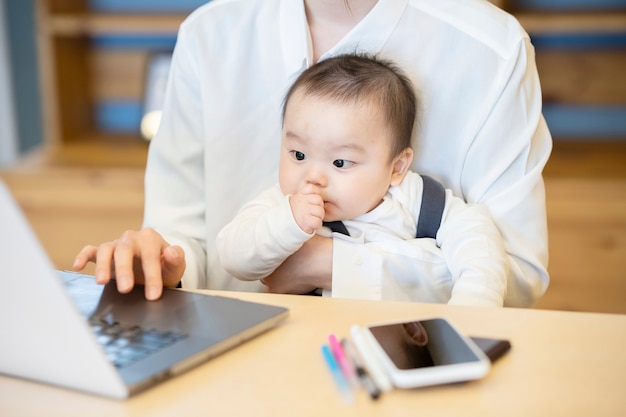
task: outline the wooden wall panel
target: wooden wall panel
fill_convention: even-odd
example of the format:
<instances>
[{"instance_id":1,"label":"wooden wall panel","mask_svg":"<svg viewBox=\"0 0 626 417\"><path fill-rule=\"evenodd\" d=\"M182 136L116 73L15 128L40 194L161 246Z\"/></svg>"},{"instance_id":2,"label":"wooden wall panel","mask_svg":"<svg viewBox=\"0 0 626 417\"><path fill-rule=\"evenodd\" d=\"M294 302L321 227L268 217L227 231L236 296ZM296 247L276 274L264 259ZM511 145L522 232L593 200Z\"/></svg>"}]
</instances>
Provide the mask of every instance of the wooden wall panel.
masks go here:
<instances>
[{"instance_id":1,"label":"wooden wall panel","mask_svg":"<svg viewBox=\"0 0 626 417\"><path fill-rule=\"evenodd\" d=\"M146 66L150 55L147 51L111 49L96 49L91 51L89 59L92 70L90 81L90 85L93 92L95 101L135 100L141 102L143 95Z\"/></svg>"},{"instance_id":2,"label":"wooden wall panel","mask_svg":"<svg viewBox=\"0 0 626 417\"><path fill-rule=\"evenodd\" d=\"M88 0L49 0L45 1L43 0L39 0L40 2L44 2L49 4L50 11L57 13L66 13L83 12L88 10Z\"/></svg>"},{"instance_id":3,"label":"wooden wall panel","mask_svg":"<svg viewBox=\"0 0 626 417\"><path fill-rule=\"evenodd\" d=\"M94 131L94 118L92 110L93 101L89 81L90 66L86 52L88 40L83 37L69 38L61 37L54 40L56 54L55 58L56 72L56 77L54 81L58 92L56 105L60 120L60 134L64 141L80 141L86 132Z\"/></svg>"},{"instance_id":4,"label":"wooden wall panel","mask_svg":"<svg viewBox=\"0 0 626 417\"><path fill-rule=\"evenodd\" d=\"M554 103L606 105L626 104L626 50L558 50L551 49L537 50L536 59L542 87L544 102Z\"/></svg>"}]
</instances>

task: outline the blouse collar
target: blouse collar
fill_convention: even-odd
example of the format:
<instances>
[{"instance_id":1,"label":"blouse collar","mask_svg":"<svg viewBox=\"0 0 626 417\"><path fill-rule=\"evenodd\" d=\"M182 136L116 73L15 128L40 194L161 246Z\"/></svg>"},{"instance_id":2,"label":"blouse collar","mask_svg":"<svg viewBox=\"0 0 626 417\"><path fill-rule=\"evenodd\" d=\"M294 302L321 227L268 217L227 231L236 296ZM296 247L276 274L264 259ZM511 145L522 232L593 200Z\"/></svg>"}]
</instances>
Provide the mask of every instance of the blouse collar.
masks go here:
<instances>
[{"instance_id":1,"label":"blouse collar","mask_svg":"<svg viewBox=\"0 0 626 417\"><path fill-rule=\"evenodd\" d=\"M408 0L379 0L369 13L336 45L319 59L323 59L345 53L360 52L376 53L380 52L398 24L407 6ZM280 32L283 54L284 65L288 75L298 73L312 64L312 45L305 12L304 1L281 0L280 9Z\"/></svg>"}]
</instances>

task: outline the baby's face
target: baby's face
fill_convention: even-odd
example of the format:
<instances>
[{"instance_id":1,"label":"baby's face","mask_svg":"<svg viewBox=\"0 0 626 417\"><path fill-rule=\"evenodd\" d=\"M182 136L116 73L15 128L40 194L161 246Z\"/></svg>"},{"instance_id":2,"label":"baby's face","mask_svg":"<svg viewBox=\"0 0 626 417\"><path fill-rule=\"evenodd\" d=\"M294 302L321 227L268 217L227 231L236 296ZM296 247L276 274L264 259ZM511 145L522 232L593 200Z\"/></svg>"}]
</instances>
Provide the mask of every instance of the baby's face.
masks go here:
<instances>
[{"instance_id":1,"label":"baby's face","mask_svg":"<svg viewBox=\"0 0 626 417\"><path fill-rule=\"evenodd\" d=\"M279 183L283 193L293 195L309 183L315 185L324 201L325 216L324 221L346 220L354 218L371 210L379 204L391 184L399 183L402 178L395 178L390 152L392 141L391 132L381 112L374 106L338 102L331 99L305 95L297 90L291 97L286 107L283 125L279 174Z\"/></svg>"}]
</instances>

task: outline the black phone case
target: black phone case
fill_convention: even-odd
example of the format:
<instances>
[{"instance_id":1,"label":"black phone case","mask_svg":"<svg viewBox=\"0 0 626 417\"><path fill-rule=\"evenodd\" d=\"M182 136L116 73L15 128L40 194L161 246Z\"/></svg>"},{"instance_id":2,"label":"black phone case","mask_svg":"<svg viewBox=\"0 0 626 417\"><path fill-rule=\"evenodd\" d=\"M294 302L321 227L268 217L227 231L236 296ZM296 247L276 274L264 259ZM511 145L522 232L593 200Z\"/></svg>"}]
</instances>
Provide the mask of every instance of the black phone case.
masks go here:
<instances>
[{"instance_id":1,"label":"black phone case","mask_svg":"<svg viewBox=\"0 0 626 417\"><path fill-rule=\"evenodd\" d=\"M471 337L472 341L485 353L492 363L494 362L510 350L511 346L510 342L508 340L498 339L479 337Z\"/></svg>"}]
</instances>

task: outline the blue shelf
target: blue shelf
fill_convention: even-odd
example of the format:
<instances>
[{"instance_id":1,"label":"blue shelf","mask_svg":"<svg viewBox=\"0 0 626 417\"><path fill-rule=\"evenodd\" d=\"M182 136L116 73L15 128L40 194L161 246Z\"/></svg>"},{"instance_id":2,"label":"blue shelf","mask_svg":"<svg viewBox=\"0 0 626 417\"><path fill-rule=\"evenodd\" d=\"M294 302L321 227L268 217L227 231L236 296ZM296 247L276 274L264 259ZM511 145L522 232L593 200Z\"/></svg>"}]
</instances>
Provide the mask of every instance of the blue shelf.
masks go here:
<instances>
[{"instance_id":1,"label":"blue shelf","mask_svg":"<svg viewBox=\"0 0 626 417\"><path fill-rule=\"evenodd\" d=\"M593 106L553 104L544 104L543 113L547 123L553 136L571 139L579 138L584 139L594 138L601 139L626 139L626 104L613 106Z\"/></svg>"},{"instance_id":2,"label":"blue shelf","mask_svg":"<svg viewBox=\"0 0 626 417\"><path fill-rule=\"evenodd\" d=\"M152 13L189 12L200 6L209 2L211 0L134 0L130 1L126 0L89 0L88 4L90 9L97 12L123 13L144 12L148 11Z\"/></svg>"},{"instance_id":3,"label":"blue shelf","mask_svg":"<svg viewBox=\"0 0 626 417\"><path fill-rule=\"evenodd\" d=\"M138 49L148 51L160 51L173 50L177 37L168 35L123 35L100 35L91 38L92 46L96 48L125 50L134 49Z\"/></svg>"},{"instance_id":4,"label":"blue shelf","mask_svg":"<svg viewBox=\"0 0 626 417\"><path fill-rule=\"evenodd\" d=\"M558 12L565 11L569 12L576 11L611 11L626 10L626 1L622 0L510 0L508 6L515 10L530 11L547 11Z\"/></svg>"}]
</instances>

